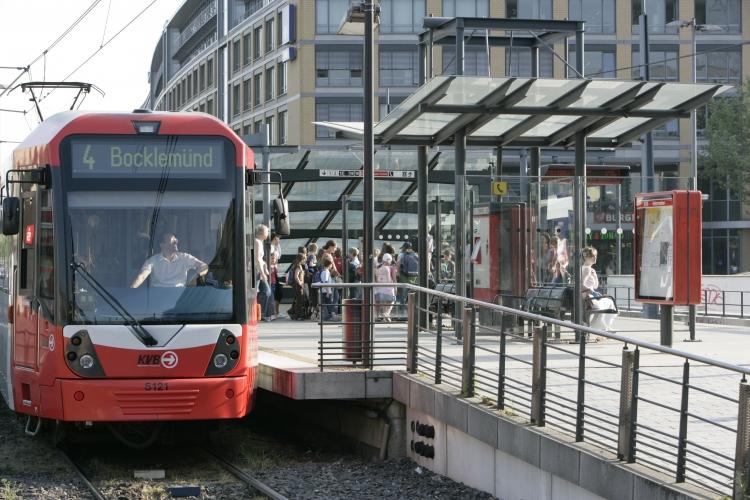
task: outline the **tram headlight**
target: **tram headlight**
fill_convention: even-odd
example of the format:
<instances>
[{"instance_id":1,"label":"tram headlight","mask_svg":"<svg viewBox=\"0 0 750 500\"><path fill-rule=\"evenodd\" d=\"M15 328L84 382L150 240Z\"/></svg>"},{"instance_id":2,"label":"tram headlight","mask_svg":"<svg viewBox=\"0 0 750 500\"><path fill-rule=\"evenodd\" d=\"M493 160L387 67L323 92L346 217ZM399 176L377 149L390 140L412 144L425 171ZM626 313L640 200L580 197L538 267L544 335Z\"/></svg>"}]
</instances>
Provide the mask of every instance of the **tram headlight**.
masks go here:
<instances>
[{"instance_id":1,"label":"tram headlight","mask_svg":"<svg viewBox=\"0 0 750 500\"><path fill-rule=\"evenodd\" d=\"M226 355L222 353L220 353L213 357L213 363L216 368L223 368L227 365L228 359Z\"/></svg>"},{"instance_id":2,"label":"tram headlight","mask_svg":"<svg viewBox=\"0 0 750 500\"><path fill-rule=\"evenodd\" d=\"M82 369L89 369L93 367L94 363L94 359L91 355L87 354L84 355L79 358L79 363Z\"/></svg>"}]
</instances>

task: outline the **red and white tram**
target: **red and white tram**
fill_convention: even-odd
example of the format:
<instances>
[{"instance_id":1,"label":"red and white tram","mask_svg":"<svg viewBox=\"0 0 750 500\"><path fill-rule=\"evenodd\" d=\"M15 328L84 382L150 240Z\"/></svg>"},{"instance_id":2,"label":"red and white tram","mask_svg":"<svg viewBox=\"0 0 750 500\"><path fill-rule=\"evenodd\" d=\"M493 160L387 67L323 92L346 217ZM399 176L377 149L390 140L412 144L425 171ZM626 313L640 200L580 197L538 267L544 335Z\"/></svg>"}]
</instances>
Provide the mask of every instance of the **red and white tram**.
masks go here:
<instances>
[{"instance_id":1,"label":"red and white tram","mask_svg":"<svg viewBox=\"0 0 750 500\"><path fill-rule=\"evenodd\" d=\"M2 285L8 313L0 322L0 393L12 411L30 416L26 431L35 432L42 420L73 422L135 422L240 418L250 411L257 370L257 340L251 251L253 218L252 189L247 188L254 154L222 121L202 113L155 113L138 110L132 113L63 112L47 119L13 152L13 169L7 172L3 200Z\"/></svg>"}]
</instances>

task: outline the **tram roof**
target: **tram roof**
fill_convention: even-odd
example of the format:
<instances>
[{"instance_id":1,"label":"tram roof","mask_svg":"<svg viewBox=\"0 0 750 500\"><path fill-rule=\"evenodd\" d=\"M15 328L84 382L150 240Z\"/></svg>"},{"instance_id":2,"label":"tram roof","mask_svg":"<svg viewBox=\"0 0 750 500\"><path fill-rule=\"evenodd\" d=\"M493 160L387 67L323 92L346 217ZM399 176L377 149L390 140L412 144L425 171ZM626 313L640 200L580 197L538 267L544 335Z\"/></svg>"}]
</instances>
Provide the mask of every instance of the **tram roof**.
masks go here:
<instances>
[{"instance_id":1,"label":"tram roof","mask_svg":"<svg viewBox=\"0 0 750 500\"><path fill-rule=\"evenodd\" d=\"M204 113L119 112L64 111L51 116L45 120L27 136L23 142L13 151L13 168L20 168L37 165L60 166L60 143L65 137L76 134L95 134L99 135L103 133L117 135L138 135L132 122L160 122L158 135L203 135L226 136L234 143L236 150L236 164L248 167L253 167L253 152L226 124L215 117Z\"/></svg>"},{"instance_id":2,"label":"tram roof","mask_svg":"<svg viewBox=\"0 0 750 500\"><path fill-rule=\"evenodd\" d=\"M414 145L437 146L443 144L453 144L456 133L465 130L468 146L565 147L574 144L576 133L583 132L587 137L587 145L595 147L618 147L628 143L645 133L675 118L688 118L690 112L733 88L726 85L580 79L502 78L469 76L438 76L430 80L400 104L381 121L374 126L375 142L384 145ZM363 135L363 124L359 122L314 122L356 137Z\"/></svg>"}]
</instances>

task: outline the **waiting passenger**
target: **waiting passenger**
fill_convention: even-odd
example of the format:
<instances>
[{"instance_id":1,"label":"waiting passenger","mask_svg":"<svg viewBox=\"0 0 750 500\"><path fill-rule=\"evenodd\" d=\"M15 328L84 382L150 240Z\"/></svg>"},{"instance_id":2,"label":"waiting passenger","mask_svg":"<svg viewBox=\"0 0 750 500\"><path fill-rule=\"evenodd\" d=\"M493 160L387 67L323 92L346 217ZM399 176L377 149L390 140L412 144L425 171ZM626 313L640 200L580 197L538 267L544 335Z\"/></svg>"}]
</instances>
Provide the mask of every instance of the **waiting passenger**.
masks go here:
<instances>
[{"instance_id":1,"label":"waiting passenger","mask_svg":"<svg viewBox=\"0 0 750 500\"><path fill-rule=\"evenodd\" d=\"M151 286L158 287L184 287L187 283L189 270L197 270L197 276L205 276L208 271L208 265L190 254L178 251L178 245L179 241L173 233L167 232L162 234L160 241L161 252L147 259L144 263L138 275L132 283L130 288L138 288L150 275L151 279Z\"/></svg>"},{"instance_id":2,"label":"waiting passenger","mask_svg":"<svg viewBox=\"0 0 750 500\"><path fill-rule=\"evenodd\" d=\"M593 267L597 259L597 249L588 246L583 248L581 254L584 260L584 264L582 267L582 291L585 300L589 302L591 314L595 317L590 323L590 327L610 331L612 331L612 326L617 315L616 313L617 309L613 299L598 292L599 283L597 274Z\"/></svg>"}]
</instances>

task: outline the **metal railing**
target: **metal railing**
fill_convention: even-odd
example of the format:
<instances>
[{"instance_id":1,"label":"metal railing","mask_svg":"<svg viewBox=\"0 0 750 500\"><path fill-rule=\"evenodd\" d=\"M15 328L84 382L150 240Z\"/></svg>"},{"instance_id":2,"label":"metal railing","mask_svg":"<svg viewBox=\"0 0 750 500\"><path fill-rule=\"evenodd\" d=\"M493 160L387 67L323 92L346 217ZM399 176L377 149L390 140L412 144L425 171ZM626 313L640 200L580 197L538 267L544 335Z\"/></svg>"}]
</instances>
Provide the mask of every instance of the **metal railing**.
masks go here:
<instances>
[{"instance_id":1,"label":"metal railing","mask_svg":"<svg viewBox=\"0 0 750 500\"><path fill-rule=\"evenodd\" d=\"M750 493L750 386L747 382L750 368L531 313L399 282L394 287L408 290L406 332L403 324L377 323L374 304L367 306L341 299L328 306L342 307L341 321L319 321L319 370L350 368L406 368L409 373L418 374L443 387L452 388L463 397L475 397L505 413L522 418L535 426L547 426L609 451L626 463L638 463L672 476L677 483L690 482L717 493L739 499ZM313 284L315 294L324 286L340 290L342 297L350 289L366 290L383 284L330 284ZM611 342L592 342L603 338Z\"/></svg>"},{"instance_id":2,"label":"metal railing","mask_svg":"<svg viewBox=\"0 0 750 500\"><path fill-rule=\"evenodd\" d=\"M750 306L750 291L711 289L702 289L701 304L696 306L696 314L703 316L716 316L725 317L746 318L745 308ZM606 290L616 301L618 308L627 311L641 311L642 303L636 301L633 287L607 285ZM687 307L675 307L675 312L687 312Z\"/></svg>"},{"instance_id":3,"label":"metal railing","mask_svg":"<svg viewBox=\"0 0 750 500\"><path fill-rule=\"evenodd\" d=\"M405 318L390 311L389 317L381 319L382 308L389 307L375 302L365 305L361 299L366 291L382 284L338 283L314 283L311 291L318 299L314 307L319 327L318 354L318 366L321 372L325 369L362 368L371 370L381 368L400 368L406 365L406 340L402 329L393 329L391 325L405 322ZM324 303L323 289L332 289L333 297ZM344 298L354 292L359 298ZM399 307L395 304L391 307Z\"/></svg>"},{"instance_id":4,"label":"metal railing","mask_svg":"<svg viewBox=\"0 0 750 500\"><path fill-rule=\"evenodd\" d=\"M625 462L642 464L671 475L677 483L688 481L713 491L739 498L748 493L750 441L750 389L746 380L750 368L719 361L635 339L509 308L405 284L409 290L407 340L407 371L431 378L434 383L455 388L465 397L477 397L501 411L527 418L532 425L553 427L574 437L576 441L592 443L614 453ZM596 337L622 343L622 351L602 350L606 344L591 344ZM524 335L523 322L531 322L534 326L531 338Z\"/></svg>"}]
</instances>

